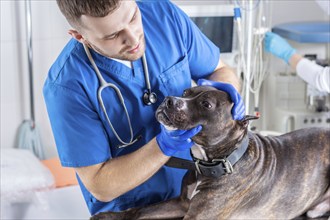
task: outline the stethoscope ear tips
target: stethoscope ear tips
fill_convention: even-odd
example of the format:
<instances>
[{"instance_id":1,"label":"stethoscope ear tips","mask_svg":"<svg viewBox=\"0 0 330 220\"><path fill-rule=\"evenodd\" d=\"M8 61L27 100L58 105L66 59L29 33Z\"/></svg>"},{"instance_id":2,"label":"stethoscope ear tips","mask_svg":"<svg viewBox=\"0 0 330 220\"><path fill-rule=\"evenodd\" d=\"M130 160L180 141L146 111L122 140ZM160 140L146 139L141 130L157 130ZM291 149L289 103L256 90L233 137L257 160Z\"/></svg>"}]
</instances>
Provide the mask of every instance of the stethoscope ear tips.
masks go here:
<instances>
[{"instance_id":1,"label":"stethoscope ear tips","mask_svg":"<svg viewBox=\"0 0 330 220\"><path fill-rule=\"evenodd\" d=\"M154 104L157 102L157 96L154 92L150 92L148 91L144 93L143 97L143 101L145 105L149 105Z\"/></svg>"}]
</instances>

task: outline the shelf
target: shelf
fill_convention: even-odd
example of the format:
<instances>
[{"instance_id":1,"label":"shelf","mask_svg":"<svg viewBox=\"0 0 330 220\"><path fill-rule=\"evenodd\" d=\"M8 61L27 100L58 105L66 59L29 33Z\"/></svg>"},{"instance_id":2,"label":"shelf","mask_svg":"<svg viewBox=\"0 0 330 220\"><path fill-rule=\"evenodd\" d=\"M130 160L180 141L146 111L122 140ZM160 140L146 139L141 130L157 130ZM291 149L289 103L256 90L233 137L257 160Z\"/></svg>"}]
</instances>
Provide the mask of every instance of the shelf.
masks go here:
<instances>
[{"instance_id":1,"label":"shelf","mask_svg":"<svg viewBox=\"0 0 330 220\"><path fill-rule=\"evenodd\" d=\"M275 33L287 39L295 41L301 43L330 43L330 23L328 22L296 22L294 23L287 23L275 26L272 30Z\"/></svg>"}]
</instances>

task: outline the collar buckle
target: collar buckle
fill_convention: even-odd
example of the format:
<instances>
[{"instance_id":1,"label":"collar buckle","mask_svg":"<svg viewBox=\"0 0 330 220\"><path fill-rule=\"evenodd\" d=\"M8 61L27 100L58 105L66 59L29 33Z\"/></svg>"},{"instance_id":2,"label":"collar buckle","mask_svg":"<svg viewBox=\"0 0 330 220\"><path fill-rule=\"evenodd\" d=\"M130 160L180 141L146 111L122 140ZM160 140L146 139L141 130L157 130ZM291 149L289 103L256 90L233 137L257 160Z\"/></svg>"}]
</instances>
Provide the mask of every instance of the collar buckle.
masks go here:
<instances>
[{"instance_id":1,"label":"collar buckle","mask_svg":"<svg viewBox=\"0 0 330 220\"><path fill-rule=\"evenodd\" d=\"M222 159L213 159L212 162L221 162L224 168L224 171L228 174L234 173L233 172L233 167L229 160L226 158Z\"/></svg>"}]
</instances>

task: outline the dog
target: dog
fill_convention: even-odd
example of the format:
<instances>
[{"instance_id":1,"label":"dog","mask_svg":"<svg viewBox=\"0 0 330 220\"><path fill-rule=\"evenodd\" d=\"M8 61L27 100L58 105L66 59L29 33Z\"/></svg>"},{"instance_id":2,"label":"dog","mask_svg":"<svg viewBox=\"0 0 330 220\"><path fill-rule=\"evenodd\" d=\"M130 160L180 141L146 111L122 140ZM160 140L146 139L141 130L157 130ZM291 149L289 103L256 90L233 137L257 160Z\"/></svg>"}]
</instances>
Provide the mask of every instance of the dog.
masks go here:
<instances>
[{"instance_id":1,"label":"dog","mask_svg":"<svg viewBox=\"0 0 330 220\"><path fill-rule=\"evenodd\" d=\"M180 197L145 207L135 208L120 212L109 212L96 214L91 219L231 219L292 219L307 213L308 217L313 218L321 216L330 210L330 128L310 128L298 130L278 136L264 136L248 131L249 120L257 118L253 116L247 116L243 119L238 121L232 119L231 109L233 105L227 93L208 86L198 86L185 90L183 97L166 97L155 113L157 120L169 129L178 129L187 130L202 124L202 131L192 138L196 145L192 147L193 162L182 161L190 168L183 180L181 193ZM180 160L171 164L181 164Z\"/></svg>"}]
</instances>

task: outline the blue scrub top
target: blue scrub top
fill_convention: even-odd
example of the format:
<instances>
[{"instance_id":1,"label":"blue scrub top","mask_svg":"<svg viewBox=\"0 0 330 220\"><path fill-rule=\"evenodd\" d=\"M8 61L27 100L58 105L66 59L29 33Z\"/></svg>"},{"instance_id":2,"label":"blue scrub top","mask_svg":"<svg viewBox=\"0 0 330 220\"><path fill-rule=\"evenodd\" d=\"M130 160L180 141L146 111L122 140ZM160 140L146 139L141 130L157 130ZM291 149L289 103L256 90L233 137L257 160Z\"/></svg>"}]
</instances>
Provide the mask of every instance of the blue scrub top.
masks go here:
<instances>
[{"instance_id":1,"label":"blue scrub top","mask_svg":"<svg viewBox=\"0 0 330 220\"><path fill-rule=\"evenodd\" d=\"M160 132L160 127L155 118L155 111L166 95L181 96L184 90L191 86L191 79L205 78L213 72L219 61L220 51L211 41L207 39L180 9L168 1L148 1L144 2L137 2L142 14L142 18L146 42L146 55L149 71L152 91L158 95L158 100L156 104L148 106L144 105L142 97L146 87L141 59L134 61L132 69L116 61L103 56L91 50L92 55L105 80L118 86L124 98L133 128L134 137L141 136L142 138L134 144L126 148L117 148L120 144L110 128L97 99L98 79L84 51L82 44L74 39L70 40L50 69L48 77L44 85L44 96L58 152L62 166L69 167L77 167L95 165L136 150L147 143ZM155 203L175 197L180 194L182 178L187 171L163 166L157 173L144 183L110 202L102 202L94 198L77 176L81 189L91 214L108 211L119 211L134 207ZM105 89L102 95L107 112L118 134L123 140L128 141L130 137L130 133L126 116L115 92L111 89ZM174 156L185 158L190 158L189 150L178 153Z\"/></svg>"}]
</instances>

